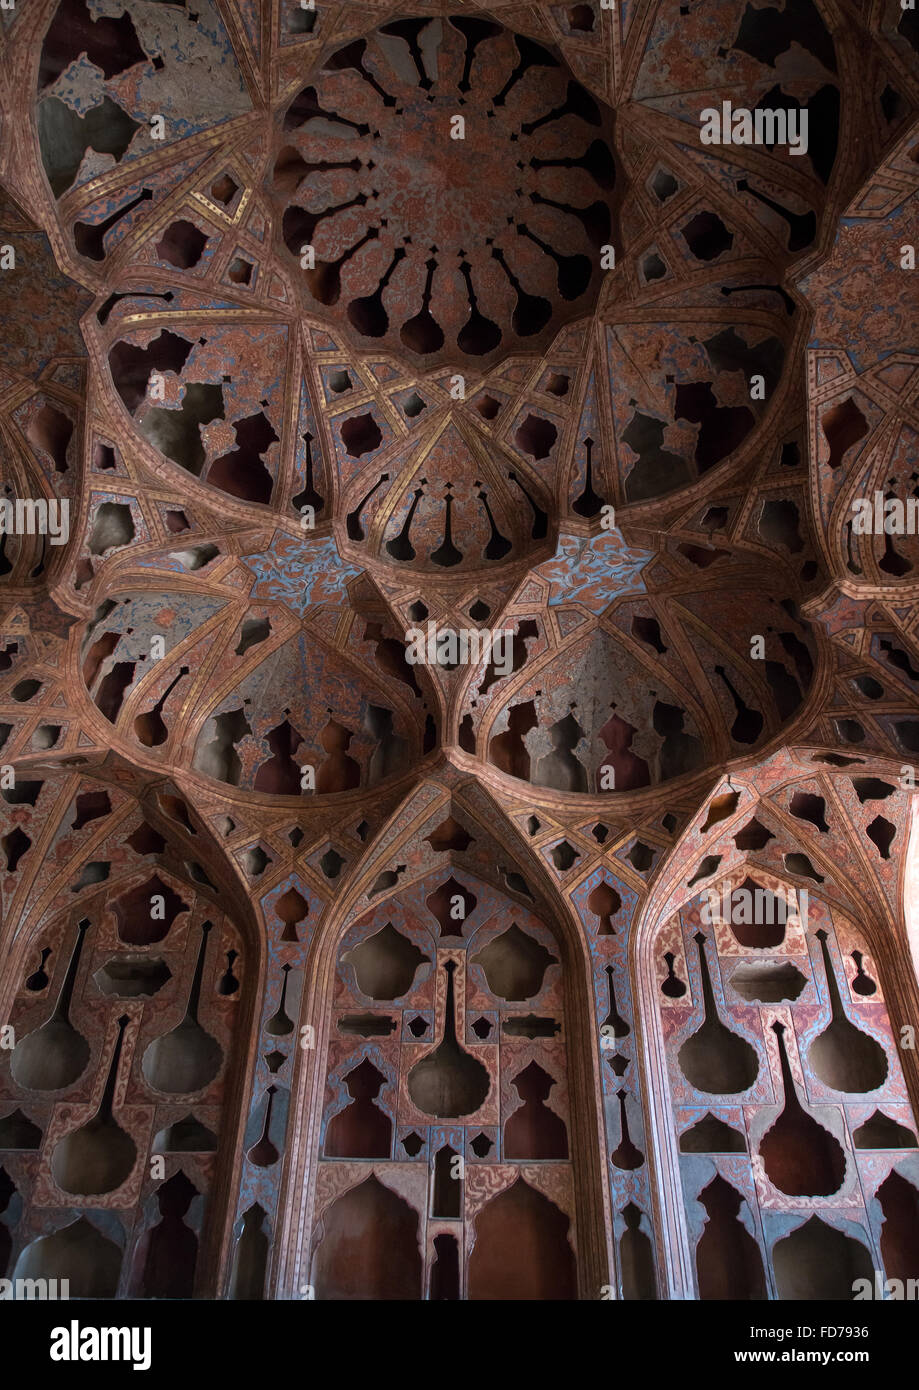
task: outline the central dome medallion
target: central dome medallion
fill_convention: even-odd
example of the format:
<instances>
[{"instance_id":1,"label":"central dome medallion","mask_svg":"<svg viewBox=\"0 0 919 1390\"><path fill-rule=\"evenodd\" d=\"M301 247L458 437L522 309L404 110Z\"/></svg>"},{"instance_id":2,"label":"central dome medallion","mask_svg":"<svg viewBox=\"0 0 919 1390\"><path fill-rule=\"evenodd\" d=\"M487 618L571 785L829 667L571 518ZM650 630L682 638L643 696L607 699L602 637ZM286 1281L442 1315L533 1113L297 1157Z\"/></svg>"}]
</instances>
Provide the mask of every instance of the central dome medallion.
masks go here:
<instances>
[{"instance_id":1,"label":"central dome medallion","mask_svg":"<svg viewBox=\"0 0 919 1390\"><path fill-rule=\"evenodd\" d=\"M271 175L272 195L279 209L283 241L295 262L303 310L344 326L358 347L395 352L424 368L465 362L490 366L516 350L543 351L562 325L593 310L602 281L602 247L614 245L612 113L576 82L557 53L486 18L460 17L399 19L332 52L286 109Z\"/></svg>"}]
</instances>

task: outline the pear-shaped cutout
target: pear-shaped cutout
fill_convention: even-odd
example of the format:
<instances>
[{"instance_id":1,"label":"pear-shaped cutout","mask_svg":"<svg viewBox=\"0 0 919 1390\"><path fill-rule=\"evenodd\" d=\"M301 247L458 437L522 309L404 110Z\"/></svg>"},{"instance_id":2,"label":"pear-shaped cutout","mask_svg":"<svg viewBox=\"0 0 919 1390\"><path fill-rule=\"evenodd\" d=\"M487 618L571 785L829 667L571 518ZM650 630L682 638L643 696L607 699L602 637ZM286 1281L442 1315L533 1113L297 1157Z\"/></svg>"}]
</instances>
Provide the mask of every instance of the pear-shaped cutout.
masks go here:
<instances>
[{"instance_id":1,"label":"pear-shaped cutout","mask_svg":"<svg viewBox=\"0 0 919 1390\"><path fill-rule=\"evenodd\" d=\"M702 983L704 1015L700 1028L679 1048L678 1061L685 1077L697 1090L712 1094L733 1094L746 1090L754 1084L758 1076L759 1062L755 1049L744 1039L729 1029L721 1020L717 1012L707 961L703 948L706 938L700 931L694 937L698 950Z\"/></svg>"},{"instance_id":2,"label":"pear-shaped cutout","mask_svg":"<svg viewBox=\"0 0 919 1390\"><path fill-rule=\"evenodd\" d=\"M837 1139L805 1110L798 1099L785 1047L783 1023L777 1021L772 1025L778 1041L785 1102L783 1110L761 1141L760 1153L767 1176L774 1187L790 1196L827 1196L839 1190L844 1178L846 1165L845 1155Z\"/></svg>"},{"instance_id":3,"label":"pear-shaped cutout","mask_svg":"<svg viewBox=\"0 0 919 1390\"><path fill-rule=\"evenodd\" d=\"M626 1171L636 1169L644 1164L644 1155L637 1147L631 1139L625 1102L628 1094L624 1088L620 1088L616 1093L620 1109L620 1130L621 1138L618 1146L611 1154L611 1160L616 1167Z\"/></svg>"},{"instance_id":4,"label":"pear-shaped cutout","mask_svg":"<svg viewBox=\"0 0 919 1390\"><path fill-rule=\"evenodd\" d=\"M130 1020L128 1015L123 1015L118 1021L118 1033L103 1094L97 1112L84 1125L64 1136L56 1145L51 1158L51 1169L55 1182L63 1191L79 1195L96 1195L114 1191L127 1180L137 1159L137 1150L133 1139L113 1118L113 1105L125 1030Z\"/></svg>"},{"instance_id":5,"label":"pear-shaped cutout","mask_svg":"<svg viewBox=\"0 0 919 1390\"><path fill-rule=\"evenodd\" d=\"M292 969L289 963L285 963L282 967L282 987L277 1010L265 1024L265 1031L272 1036L284 1037L292 1033L295 1026L286 1009L288 983Z\"/></svg>"},{"instance_id":6,"label":"pear-shaped cutout","mask_svg":"<svg viewBox=\"0 0 919 1390\"><path fill-rule=\"evenodd\" d=\"M539 942L512 923L511 927L495 938L472 958L472 963L482 967L489 988L493 994L512 1002L528 999L538 994L542 988L545 972L548 967L559 960Z\"/></svg>"},{"instance_id":7,"label":"pear-shaped cutout","mask_svg":"<svg viewBox=\"0 0 919 1390\"><path fill-rule=\"evenodd\" d=\"M447 976L446 999L443 1036L435 1049L416 1064L409 1073L408 1088L412 1100L420 1111L441 1118L453 1118L470 1114L479 1109L488 1095L490 1080L486 1067L462 1047L457 1040L454 1007L454 974L457 968L454 960L448 960L443 967Z\"/></svg>"},{"instance_id":8,"label":"pear-shaped cutout","mask_svg":"<svg viewBox=\"0 0 919 1390\"><path fill-rule=\"evenodd\" d=\"M266 1090L267 1102L262 1131L259 1140L249 1149L247 1156L250 1162L258 1167L269 1167L276 1163L279 1157L279 1151L270 1138L270 1130L274 1098L278 1088L272 1084Z\"/></svg>"},{"instance_id":9,"label":"pear-shaped cutout","mask_svg":"<svg viewBox=\"0 0 919 1390\"><path fill-rule=\"evenodd\" d=\"M619 1012L616 1000L614 977L614 967L608 964L605 968L608 984L609 1005L606 1017L600 1026L600 1033L606 1037L623 1038L629 1035L631 1030L628 1023Z\"/></svg>"},{"instance_id":10,"label":"pear-shaped cutout","mask_svg":"<svg viewBox=\"0 0 919 1390\"><path fill-rule=\"evenodd\" d=\"M70 1085L80 1077L89 1062L90 1048L86 1039L70 1022L69 1014L85 934L91 924L84 918L79 924L67 969L53 1011L45 1023L24 1037L13 1050L11 1061L11 1073L18 1086L31 1090L57 1090Z\"/></svg>"},{"instance_id":11,"label":"pear-shaped cutout","mask_svg":"<svg viewBox=\"0 0 919 1390\"><path fill-rule=\"evenodd\" d=\"M850 1021L843 1008L827 943L827 932L821 929L815 933L821 947L831 1009L831 1021L811 1045L808 1056L811 1069L824 1084L838 1091L850 1093L863 1093L874 1090L883 1085L888 1075L888 1058L881 1044Z\"/></svg>"},{"instance_id":12,"label":"pear-shaped cutout","mask_svg":"<svg viewBox=\"0 0 919 1390\"><path fill-rule=\"evenodd\" d=\"M382 929L364 940L342 956L342 960L353 966L359 990L369 998L389 1001L402 996L410 990L418 967L430 959L412 942L390 924L386 923Z\"/></svg>"},{"instance_id":13,"label":"pear-shaped cutout","mask_svg":"<svg viewBox=\"0 0 919 1390\"><path fill-rule=\"evenodd\" d=\"M207 920L201 927L201 942L185 1014L179 1024L169 1032L153 1040L146 1049L142 1064L144 1077L153 1089L170 1094L186 1094L202 1090L218 1073L224 1053L217 1041L197 1020L208 935L213 925Z\"/></svg>"}]
</instances>

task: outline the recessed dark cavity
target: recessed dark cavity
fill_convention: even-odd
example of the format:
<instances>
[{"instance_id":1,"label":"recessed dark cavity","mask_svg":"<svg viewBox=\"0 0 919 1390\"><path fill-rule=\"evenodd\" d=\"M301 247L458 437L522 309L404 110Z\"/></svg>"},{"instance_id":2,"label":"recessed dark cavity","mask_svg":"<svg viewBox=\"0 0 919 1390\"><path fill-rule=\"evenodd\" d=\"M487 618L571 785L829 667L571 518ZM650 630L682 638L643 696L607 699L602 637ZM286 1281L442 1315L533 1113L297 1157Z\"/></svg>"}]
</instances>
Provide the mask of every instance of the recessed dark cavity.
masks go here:
<instances>
[{"instance_id":1,"label":"recessed dark cavity","mask_svg":"<svg viewBox=\"0 0 919 1390\"><path fill-rule=\"evenodd\" d=\"M700 1091L715 1094L735 1094L746 1090L755 1083L759 1070L759 1061L755 1049L744 1039L725 1025L718 1014L704 946L706 938L700 931L694 938L698 951L703 997L703 1021L693 1035L682 1044L678 1054L679 1065L690 1084Z\"/></svg>"},{"instance_id":2,"label":"recessed dark cavity","mask_svg":"<svg viewBox=\"0 0 919 1390\"><path fill-rule=\"evenodd\" d=\"M441 1118L452 1118L473 1113L484 1103L491 1084L489 1074L485 1066L458 1043L456 1032L454 986L455 962L449 959L444 966L446 977L446 998L442 1038L436 1048L412 1067L408 1077L408 1090L414 1104L425 1113Z\"/></svg>"},{"instance_id":3,"label":"recessed dark cavity","mask_svg":"<svg viewBox=\"0 0 919 1390\"><path fill-rule=\"evenodd\" d=\"M386 1158L390 1156L392 1122L375 1100L387 1079L370 1061L365 1058L344 1077L344 1085L350 1099L343 1109L334 1114L328 1124L324 1147L325 1155L332 1157Z\"/></svg>"},{"instance_id":4,"label":"recessed dark cavity","mask_svg":"<svg viewBox=\"0 0 919 1390\"><path fill-rule=\"evenodd\" d=\"M679 1147L681 1153L747 1153L747 1144L744 1134L733 1128L724 1121L708 1113L681 1135Z\"/></svg>"},{"instance_id":5,"label":"recessed dark cavity","mask_svg":"<svg viewBox=\"0 0 919 1390\"><path fill-rule=\"evenodd\" d=\"M667 951L663 958L667 968L667 975L661 986L661 990L667 997L676 999L684 996L687 991L687 985L676 973L674 967L676 958L673 952Z\"/></svg>"},{"instance_id":6,"label":"recessed dark cavity","mask_svg":"<svg viewBox=\"0 0 919 1390\"><path fill-rule=\"evenodd\" d=\"M839 1190L844 1179L846 1164L845 1154L837 1139L801 1105L794 1082L784 1040L785 1027L779 1020L772 1025L778 1042L784 1095L784 1108L761 1140L760 1153L768 1179L777 1189L789 1195L804 1196L827 1196Z\"/></svg>"},{"instance_id":7,"label":"recessed dark cavity","mask_svg":"<svg viewBox=\"0 0 919 1390\"><path fill-rule=\"evenodd\" d=\"M118 1074L125 1030L131 1019L123 1014L118 1021L118 1031L103 1092L97 1111L85 1124L65 1135L57 1144L51 1156L51 1170L55 1181L63 1191L80 1195L93 1195L111 1192L121 1186L130 1174L137 1159L137 1149L133 1139L114 1118L113 1109Z\"/></svg>"},{"instance_id":8,"label":"recessed dark cavity","mask_svg":"<svg viewBox=\"0 0 919 1390\"><path fill-rule=\"evenodd\" d=\"M120 957L112 956L93 975L94 980L102 994L125 998L152 998L172 977L172 972L161 957L124 955Z\"/></svg>"},{"instance_id":9,"label":"recessed dark cavity","mask_svg":"<svg viewBox=\"0 0 919 1390\"><path fill-rule=\"evenodd\" d=\"M757 1242L740 1219L740 1211L744 1201L742 1194L717 1173L715 1177L697 1197L707 1214L707 1220L696 1249L696 1264L700 1299L763 1301L767 1296L762 1260Z\"/></svg>"},{"instance_id":10,"label":"recessed dark cavity","mask_svg":"<svg viewBox=\"0 0 919 1390\"><path fill-rule=\"evenodd\" d=\"M188 909L188 905L155 872L151 877L115 900L112 906L117 921L119 938L128 945L143 946L154 944L166 936L177 916Z\"/></svg>"},{"instance_id":11,"label":"recessed dark cavity","mask_svg":"<svg viewBox=\"0 0 919 1390\"><path fill-rule=\"evenodd\" d=\"M85 1070L90 1058L90 1046L83 1034L71 1023L70 1012L84 939L90 925L89 919L80 920L64 977L53 1009L46 1022L22 1038L13 1050L10 1065L11 1073L16 1084L28 1090L46 1091L63 1089L77 1080Z\"/></svg>"},{"instance_id":12,"label":"recessed dark cavity","mask_svg":"<svg viewBox=\"0 0 919 1390\"><path fill-rule=\"evenodd\" d=\"M419 966L429 962L429 958L410 940L388 923L383 928L344 954L340 959L353 967L358 989L369 998L389 1001L401 997L410 990Z\"/></svg>"},{"instance_id":13,"label":"recessed dark cavity","mask_svg":"<svg viewBox=\"0 0 919 1390\"><path fill-rule=\"evenodd\" d=\"M917 1147L917 1139L913 1131L899 1123L881 1111L877 1110L853 1132L854 1146L858 1149L913 1149Z\"/></svg>"},{"instance_id":14,"label":"recessed dark cavity","mask_svg":"<svg viewBox=\"0 0 919 1390\"><path fill-rule=\"evenodd\" d=\"M759 962L743 962L734 971L729 982L732 990L745 1000L758 1003L776 1003L784 1001L792 1002L799 998L807 983L807 979L795 965L790 962L778 963L763 961Z\"/></svg>"},{"instance_id":15,"label":"recessed dark cavity","mask_svg":"<svg viewBox=\"0 0 919 1390\"><path fill-rule=\"evenodd\" d=\"M489 988L494 994L511 1002L520 1001L535 997L542 990L546 969L559 961L541 943L522 931L515 923L471 958L471 964L481 966Z\"/></svg>"},{"instance_id":16,"label":"recessed dark cavity","mask_svg":"<svg viewBox=\"0 0 919 1390\"><path fill-rule=\"evenodd\" d=\"M142 1068L145 1079L153 1089L170 1094L186 1094L201 1090L213 1080L219 1070L223 1057L223 1050L215 1038L205 1030L198 1020L208 934L213 924L206 920L201 926L201 941L184 1016L174 1028L149 1044L143 1056Z\"/></svg>"},{"instance_id":17,"label":"recessed dark cavity","mask_svg":"<svg viewBox=\"0 0 919 1390\"><path fill-rule=\"evenodd\" d=\"M827 933L821 929L815 933L820 945L831 1010L831 1021L811 1045L808 1056L810 1065L818 1078L826 1085L838 1091L860 1093L878 1089L886 1079L889 1067L886 1051L875 1039L852 1023L843 1007L829 950Z\"/></svg>"}]
</instances>

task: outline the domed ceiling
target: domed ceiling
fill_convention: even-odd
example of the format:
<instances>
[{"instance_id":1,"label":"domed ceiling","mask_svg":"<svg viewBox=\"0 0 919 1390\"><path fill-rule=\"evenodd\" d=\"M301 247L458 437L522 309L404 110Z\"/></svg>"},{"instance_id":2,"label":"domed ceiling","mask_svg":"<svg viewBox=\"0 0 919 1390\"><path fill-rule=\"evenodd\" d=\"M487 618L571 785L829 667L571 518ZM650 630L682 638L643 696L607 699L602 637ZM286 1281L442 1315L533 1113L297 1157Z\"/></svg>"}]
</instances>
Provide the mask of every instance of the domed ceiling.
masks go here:
<instances>
[{"instance_id":1,"label":"domed ceiling","mask_svg":"<svg viewBox=\"0 0 919 1390\"><path fill-rule=\"evenodd\" d=\"M713 28L698 6L617 26L596 6L548 7L516 31L495 13L395 13L366 28L345 9L280 13L273 37L253 19L141 0L129 10L68 0L49 11L35 76L36 124L19 136L4 222L21 240L24 274L10 304L10 379L37 379L37 391L7 398L8 495L37 486L73 503L73 539L65 549L7 536L4 584L24 600L41 579L71 625L89 696L131 758L140 752L130 725L156 704L177 769L239 788L295 795L297 759L322 767L330 720L339 726L344 783L366 786L441 749L564 792L613 790L605 756L624 759L616 787L632 791L751 754L804 712L828 650L814 624L829 581L909 584L912 541L848 539L841 555L831 533L854 488L910 486L910 422L881 423L904 372L864 361L859 387L809 421L809 402L834 379L825 355L814 361L822 386L804 381L812 314L822 339L839 335L833 239L846 173L837 162L842 77L836 42L816 8L723 7ZM811 117L808 151L703 144L694 138L700 95L758 110L776 101ZM413 622L516 632L512 672L407 664L408 629ZM912 35L898 24L873 78L872 139L897 151L909 104L893 72ZM272 741L285 743L285 775L269 775ZM170 659L150 657L157 634Z\"/></svg>"},{"instance_id":2,"label":"domed ceiling","mask_svg":"<svg viewBox=\"0 0 919 1390\"><path fill-rule=\"evenodd\" d=\"M365 855L388 893L412 861L399 836L399 809L430 784L472 787L547 890L576 893L611 854L637 902L667 865L702 858L692 819L725 777L769 792L790 760L907 762L919 748L917 536L853 528L856 499L919 498L914 292L902 248L918 243L919 89L916 21L893 0L836 14L823 0L605 4L297 3L293 0L41 0L0 13L5 35L0 65L0 253L4 344L0 352L0 502L34 499L65 509L66 535L0 535L0 757L24 776L79 774L156 803L199 890L230 884L257 917L301 873L331 902ZM754 113L779 108L808 117L808 147L701 143L700 111L727 103ZM534 901L511 853L480 866L514 902ZM463 635L474 655L436 657L437 634ZM436 654L416 661L418 633Z\"/></svg>"}]
</instances>

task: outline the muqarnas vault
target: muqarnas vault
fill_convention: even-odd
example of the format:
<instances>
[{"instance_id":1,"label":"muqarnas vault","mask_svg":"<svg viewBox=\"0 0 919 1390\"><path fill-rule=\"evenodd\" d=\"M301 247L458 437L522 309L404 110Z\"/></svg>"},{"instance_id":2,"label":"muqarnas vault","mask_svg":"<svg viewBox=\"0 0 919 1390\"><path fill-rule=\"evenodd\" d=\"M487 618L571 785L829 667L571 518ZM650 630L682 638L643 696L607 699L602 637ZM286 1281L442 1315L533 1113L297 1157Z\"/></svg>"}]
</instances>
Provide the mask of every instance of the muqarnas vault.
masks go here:
<instances>
[{"instance_id":1,"label":"muqarnas vault","mask_svg":"<svg viewBox=\"0 0 919 1390\"><path fill-rule=\"evenodd\" d=\"M0 478L0 1278L68 1279L75 1297L275 1299L850 1299L859 1278L919 1278L913 763L919 753L919 543L910 525L885 525L919 495L915 261L919 167L919 26L898 0L501 5L294 3L289 0L20 0L1 9ZM701 141L700 114L727 104L752 116L789 115L807 143ZM510 633L506 650L467 640L458 659L409 660L407 632Z\"/></svg>"}]
</instances>

